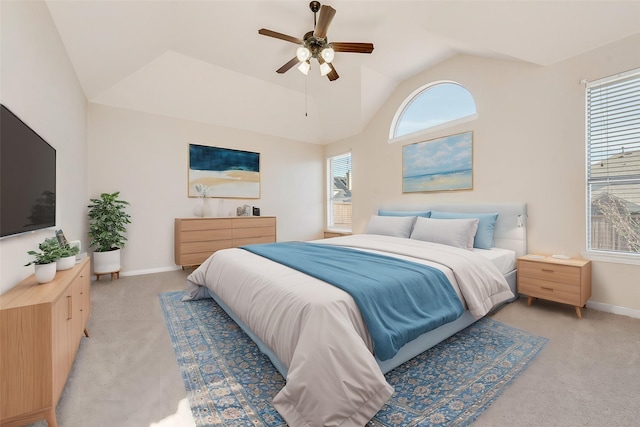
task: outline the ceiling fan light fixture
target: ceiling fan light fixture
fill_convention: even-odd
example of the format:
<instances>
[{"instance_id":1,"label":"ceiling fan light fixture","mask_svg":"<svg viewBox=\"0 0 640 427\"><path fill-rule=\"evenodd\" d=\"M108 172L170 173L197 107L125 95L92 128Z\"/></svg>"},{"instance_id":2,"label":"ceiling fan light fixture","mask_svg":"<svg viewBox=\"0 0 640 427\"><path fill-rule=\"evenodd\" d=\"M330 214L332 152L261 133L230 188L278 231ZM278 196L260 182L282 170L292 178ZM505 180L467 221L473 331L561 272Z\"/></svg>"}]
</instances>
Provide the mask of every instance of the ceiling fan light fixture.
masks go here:
<instances>
[{"instance_id":1,"label":"ceiling fan light fixture","mask_svg":"<svg viewBox=\"0 0 640 427\"><path fill-rule=\"evenodd\" d=\"M309 61L302 61L298 67L297 67L299 71L305 75L308 75L308 73L311 67Z\"/></svg>"},{"instance_id":2,"label":"ceiling fan light fixture","mask_svg":"<svg viewBox=\"0 0 640 427\"><path fill-rule=\"evenodd\" d=\"M326 63L331 63L333 60L335 56L335 52L333 48L329 46L322 49L321 54L322 57Z\"/></svg>"},{"instance_id":3,"label":"ceiling fan light fixture","mask_svg":"<svg viewBox=\"0 0 640 427\"><path fill-rule=\"evenodd\" d=\"M324 62L320 64L320 72L322 76L324 76L331 72L332 69L328 62Z\"/></svg>"},{"instance_id":4,"label":"ceiling fan light fixture","mask_svg":"<svg viewBox=\"0 0 640 427\"><path fill-rule=\"evenodd\" d=\"M296 55L297 59L301 62L307 61L311 56L311 51L305 46L299 46L296 51Z\"/></svg>"}]
</instances>

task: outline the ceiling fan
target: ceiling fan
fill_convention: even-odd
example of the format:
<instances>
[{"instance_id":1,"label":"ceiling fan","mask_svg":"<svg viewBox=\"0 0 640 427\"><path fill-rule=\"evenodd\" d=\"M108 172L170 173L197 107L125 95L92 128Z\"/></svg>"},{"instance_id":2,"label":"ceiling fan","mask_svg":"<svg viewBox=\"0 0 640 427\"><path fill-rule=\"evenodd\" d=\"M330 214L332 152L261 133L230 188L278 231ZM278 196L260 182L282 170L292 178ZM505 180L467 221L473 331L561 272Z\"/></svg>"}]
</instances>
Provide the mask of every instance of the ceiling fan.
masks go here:
<instances>
[{"instance_id":1,"label":"ceiling fan","mask_svg":"<svg viewBox=\"0 0 640 427\"><path fill-rule=\"evenodd\" d=\"M314 15L314 30L306 33L302 39L263 28L258 31L259 34L287 41L299 45L296 51L296 56L275 71L281 75L296 65L303 74L307 75L311 66L310 59L315 58L320 65L321 75L326 75L331 82L340 78L332 63L336 52L355 53L371 53L374 48L373 43L345 42L328 42L327 37L327 31L336 11L330 6L321 4L317 1L311 1L309 7ZM316 15L319 10L319 18L316 23Z\"/></svg>"}]
</instances>

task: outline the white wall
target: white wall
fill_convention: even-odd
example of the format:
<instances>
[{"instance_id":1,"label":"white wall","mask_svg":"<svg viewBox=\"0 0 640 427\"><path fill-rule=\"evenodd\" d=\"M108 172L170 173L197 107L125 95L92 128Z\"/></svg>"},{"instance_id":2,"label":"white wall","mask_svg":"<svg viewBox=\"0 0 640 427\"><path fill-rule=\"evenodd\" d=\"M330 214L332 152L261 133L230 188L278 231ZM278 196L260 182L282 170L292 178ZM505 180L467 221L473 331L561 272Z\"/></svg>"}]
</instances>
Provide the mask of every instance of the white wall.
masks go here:
<instances>
[{"instance_id":1,"label":"white wall","mask_svg":"<svg viewBox=\"0 0 640 427\"><path fill-rule=\"evenodd\" d=\"M1 19L1 44L0 101L19 117L57 150L57 200L56 223L70 240L82 240L86 243L87 170L86 165L86 119L87 103L46 5L40 1L16 2L4 1L0 3ZM24 267L31 259L25 252L37 248L39 242L54 235L53 229L0 239L0 294L9 289L33 272L34 266Z\"/></svg>"},{"instance_id":2,"label":"white wall","mask_svg":"<svg viewBox=\"0 0 640 427\"><path fill-rule=\"evenodd\" d=\"M187 197L188 143L260 152L261 168L261 198L247 200L237 199L209 199L215 214L222 200L222 216L235 215L236 207L245 204L260 207L262 216L277 216L277 237L279 241L321 238L323 223L323 200L322 196L324 165L323 146L286 140L243 131L90 103L88 149L89 197L98 197L101 193L120 191L120 197L132 204L127 210L133 218L127 233L128 242L122 253L122 271L124 275L168 270L177 268L174 262L173 229L174 217L193 217L199 199Z\"/></svg>"},{"instance_id":3,"label":"white wall","mask_svg":"<svg viewBox=\"0 0 640 427\"><path fill-rule=\"evenodd\" d=\"M473 202L526 202L528 206L528 235L529 251L537 253L562 253L579 257L585 249L585 87L579 82L583 79L591 80L640 67L640 36L635 36L551 66L542 67L513 62L466 56L454 57L402 83L377 114L362 134L327 146L326 154L333 155L352 148L354 232L363 231L370 216L382 205L417 206L422 202L446 201ZM479 115L478 120L430 135L426 140L473 129L474 190L446 193L402 193L402 144L387 144L391 120L402 101L416 89L428 83L441 80L453 80L465 86L474 95ZM628 265L594 262L592 301L640 311L640 265Z\"/></svg>"}]
</instances>

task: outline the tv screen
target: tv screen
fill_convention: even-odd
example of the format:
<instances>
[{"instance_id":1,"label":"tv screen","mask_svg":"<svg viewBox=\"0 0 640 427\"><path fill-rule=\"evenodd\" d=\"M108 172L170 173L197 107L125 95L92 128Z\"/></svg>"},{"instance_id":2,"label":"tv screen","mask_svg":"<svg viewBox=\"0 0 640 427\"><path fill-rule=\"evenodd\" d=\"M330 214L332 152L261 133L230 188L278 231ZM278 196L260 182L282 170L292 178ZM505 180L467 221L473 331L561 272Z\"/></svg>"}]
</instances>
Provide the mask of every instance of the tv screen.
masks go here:
<instances>
[{"instance_id":1,"label":"tv screen","mask_svg":"<svg viewBox=\"0 0 640 427\"><path fill-rule=\"evenodd\" d=\"M56 150L8 109L4 105L0 105L1 110L0 123L0 237L5 237L35 230L55 226L56 168Z\"/></svg>"}]
</instances>

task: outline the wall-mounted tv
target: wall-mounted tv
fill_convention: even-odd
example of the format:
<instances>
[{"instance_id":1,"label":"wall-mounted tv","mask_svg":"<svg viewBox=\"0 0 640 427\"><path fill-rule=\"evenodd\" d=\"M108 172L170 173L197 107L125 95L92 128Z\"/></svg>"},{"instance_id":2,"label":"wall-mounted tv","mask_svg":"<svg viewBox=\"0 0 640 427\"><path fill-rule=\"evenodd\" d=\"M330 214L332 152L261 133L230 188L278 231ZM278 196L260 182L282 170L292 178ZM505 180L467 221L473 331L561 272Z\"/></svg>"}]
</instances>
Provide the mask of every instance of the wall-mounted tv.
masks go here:
<instances>
[{"instance_id":1,"label":"wall-mounted tv","mask_svg":"<svg viewBox=\"0 0 640 427\"><path fill-rule=\"evenodd\" d=\"M0 118L0 238L55 226L56 198L56 150L5 106L0 104L1 113Z\"/></svg>"}]
</instances>

